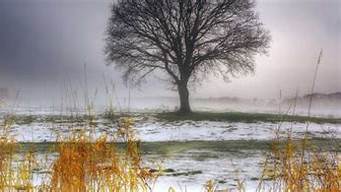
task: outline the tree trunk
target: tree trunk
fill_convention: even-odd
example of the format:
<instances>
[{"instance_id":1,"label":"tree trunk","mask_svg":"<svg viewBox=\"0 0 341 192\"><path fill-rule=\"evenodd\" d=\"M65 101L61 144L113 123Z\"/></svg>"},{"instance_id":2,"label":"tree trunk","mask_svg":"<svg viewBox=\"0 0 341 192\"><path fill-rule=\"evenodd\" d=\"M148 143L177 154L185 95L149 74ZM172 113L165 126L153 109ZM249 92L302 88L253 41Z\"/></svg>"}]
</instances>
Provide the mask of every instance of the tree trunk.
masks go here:
<instances>
[{"instance_id":1,"label":"tree trunk","mask_svg":"<svg viewBox=\"0 0 341 192\"><path fill-rule=\"evenodd\" d=\"M191 111L189 100L189 93L187 85L187 83L184 83L182 82L178 84L178 90L180 102L180 108L178 112L181 113L190 113Z\"/></svg>"}]
</instances>

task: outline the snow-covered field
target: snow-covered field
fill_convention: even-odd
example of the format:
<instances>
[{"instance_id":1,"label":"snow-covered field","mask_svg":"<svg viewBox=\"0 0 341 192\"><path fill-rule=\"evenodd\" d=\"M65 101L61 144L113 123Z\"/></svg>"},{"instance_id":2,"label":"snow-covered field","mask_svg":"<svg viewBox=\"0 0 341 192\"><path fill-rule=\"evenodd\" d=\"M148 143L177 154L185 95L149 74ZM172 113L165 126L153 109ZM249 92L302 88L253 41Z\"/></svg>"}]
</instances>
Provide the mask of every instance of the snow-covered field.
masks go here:
<instances>
[{"instance_id":1,"label":"snow-covered field","mask_svg":"<svg viewBox=\"0 0 341 192\"><path fill-rule=\"evenodd\" d=\"M160 177L155 186L155 191L158 192L168 191L170 185L178 191L202 191L203 184L207 181L211 179L215 180L221 188L225 187L234 188L237 183L237 178L241 181L245 181L246 191L253 191L257 186L262 162L265 158L265 149L255 149L250 146L250 149L232 149L226 150L224 145L213 149L207 148L201 148L192 143L194 141L201 142L210 141L212 146L220 141L236 141L240 142L246 140L269 141L274 138L277 129L282 136L286 136L288 130L292 130L293 137L298 138L302 138L307 127L306 123L299 123L285 122L281 123L259 122L254 123L234 122L200 121L163 121L151 116L136 116L134 128L139 139L144 142L164 142L156 146L176 144L173 149L166 153L150 152L143 155L145 162L159 162L164 168L173 169L175 173L170 173ZM34 120L30 122L14 124L11 129L11 133L17 141L24 142L55 142L58 136L69 135L71 131L82 131L89 132L94 130L91 128L84 129L83 122L74 123L65 121L58 121L52 122L46 121ZM309 137L318 138L341 138L341 124L324 124L310 123L308 127ZM114 134L117 129L117 122L104 119L97 119L95 131L97 135L105 134L110 135ZM43 168L36 170L34 176L37 183L47 175ZM55 154L48 154L50 159L55 158Z\"/></svg>"},{"instance_id":2,"label":"snow-covered field","mask_svg":"<svg viewBox=\"0 0 341 192\"><path fill-rule=\"evenodd\" d=\"M276 123L262 122L253 123L235 122L198 121L179 121L169 122L159 121L154 118L144 118L142 119L137 119L134 128L139 139L144 142L165 141L180 141L207 140L211 141L224 140L271 140L274 136L278 129L283 136L287 135L288 130L292 130L293 137L302 138L308 125L303 123L284 122L280 124ZM39 142L56 141L57 136L67 135L72 131L82 131L89 132L94 130L91 128L86 129L78 123L74 123L62 122L58 123L44 122L32 122L28 124L14 124L11 130L12 134L18 141L33 142ZM311 137L323 138L332 136L336 138L341 138L341 124L324 124L310 123L308 127L309 135ZM96 133L97 135L106 134L110 135L115 133L117 127L116 123L108 122L103 119L97 120Z\"/></svg>"},{"instance_id":3,"label":"snow-covered field","mask_svg":"<svg viewBox=\"0 0 341 192\"><path fill-rule=\"evenodd\" d=\"M253 189L257 188L259 174L261 169L261 164L264 160L264 151L256 150L243 150L231 152L200 150L190 150L186 151L181 151L181 153L173 153L166 156L153 153L144 155L143 158L145 162L156 162L162 164L162 167L174 170L174 172L171 172L159 177L154 186L154 192L167 192L169 187L176 189L176 191L181 191L196 192L202 191L203 185L209 180L215 180L220 188L227 188L232 189L236 187L237 181L244 182L247 191L254 191ZM46 154L37 154L38 163L40 167L34 169L33 176L34 184L38 185L49 180L49 168L56 157L57 154L53 153L49 153L47 157ZM155 163L147 163L146 165L155 166Z\"/></svg>"}]
</instances>

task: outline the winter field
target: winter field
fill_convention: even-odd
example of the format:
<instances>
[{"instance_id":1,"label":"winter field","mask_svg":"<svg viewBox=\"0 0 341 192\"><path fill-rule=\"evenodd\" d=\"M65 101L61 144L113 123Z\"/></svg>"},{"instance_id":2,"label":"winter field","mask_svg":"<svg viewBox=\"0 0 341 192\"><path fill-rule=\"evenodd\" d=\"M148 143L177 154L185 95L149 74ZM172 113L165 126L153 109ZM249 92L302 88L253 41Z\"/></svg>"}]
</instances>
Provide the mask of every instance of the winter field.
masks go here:
<instances>
[{"instance_id":1,"label":"winter field","mask_svg":"<svg viewBox=\"0 0 341 192\"><path fill-rule=\"evenodd\" d=\"M134 134L141 143L141 153L144 164L153 170L160 166L165 170L153 185L153 191L167 191L170 186L177 191L202 191L204 183L210 180L214 181L218 189L227 189L235 190L239 188L238 183L243 185L246 191L255 191L258 186L266 158L275 137L285 141L289 132L294 141L307 138L323 152L340 151L341 131L340 133L341 121L337 118L291 116L261 113L198 113L188 117L183 117L168 113L118 113L97 115L91 121L90 127L87 115L82 113L64 114L48 113L43 111L35 113L21 109L15 117L15 123L10 127L9 134L22 146L17 155L18 163L24 156L24 151L34 145L38 165L33 171L31 180L35 186L44 183L44 179L50 177L52 164L59 155L53 149L61 138L66 138L71 135L77 133L92 135L94 140L104 135L111 137L117 134L120 119L128 116L133 119L133 128ZM9 112L2 110L2 120Z\"/></svg>"}]
</instances>

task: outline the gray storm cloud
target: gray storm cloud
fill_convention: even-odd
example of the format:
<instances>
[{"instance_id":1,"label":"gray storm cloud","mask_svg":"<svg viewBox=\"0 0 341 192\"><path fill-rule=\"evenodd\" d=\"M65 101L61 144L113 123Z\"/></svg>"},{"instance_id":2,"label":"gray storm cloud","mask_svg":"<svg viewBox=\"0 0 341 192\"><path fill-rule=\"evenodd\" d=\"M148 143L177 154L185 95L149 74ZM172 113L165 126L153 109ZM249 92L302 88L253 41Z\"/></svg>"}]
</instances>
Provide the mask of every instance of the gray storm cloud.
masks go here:
<instances>
[{"instance_id":1,"label":"gray storm cloud","mask_svg":"<svg viewBox=\"0 0 341 192\"><path fill-rule=\"evenodd\" d=\"M109 66L105 66L105 57L103 51L106 25L110 12L110 1L103 0L99 1L83 0L66 1L50 0L2 0L0 4L0 87L13 87L24 90L28 94L34 91L47 97L61 91L60 87L66 80L80 85L84 74L84 63L86 63L90 89L103 87L103 75L117 82L119 92L124 96L128 90L122 85L120 72ZM325 0L298 1L260 0L257 6L261 19L272 35L271 47L267 56L257 57L257 67L254 75L233 79L229 84L220 79L211 78L200 87L196 88L192 95L199 97L220 96L262 97L270 98L277 97L280 89L289 95L293 94L298 88L302 94L309 90L318 53L323 47L324 53L318 77L317 92L332 92L341 91L341 58L340 54L341 34L341 1ZM135 91L139 96L176 95L167 89L167 85L156 78L151 78L140 91Z\"/></svg>"}]
</instances>

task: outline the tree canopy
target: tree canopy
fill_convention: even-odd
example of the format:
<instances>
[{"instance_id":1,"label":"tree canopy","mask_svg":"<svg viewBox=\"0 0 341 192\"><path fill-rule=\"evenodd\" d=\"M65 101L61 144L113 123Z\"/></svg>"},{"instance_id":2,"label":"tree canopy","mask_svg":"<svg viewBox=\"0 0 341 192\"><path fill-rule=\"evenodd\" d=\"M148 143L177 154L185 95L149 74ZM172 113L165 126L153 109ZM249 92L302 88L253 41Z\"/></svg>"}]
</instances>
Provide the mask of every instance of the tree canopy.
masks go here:
<instances>
[{"instance_id":1,"label":"tree canopy","mask_svg":"<svg viewBox=\"0 0 341 192\"><path fill-rule=\"evenodd\" d=\"M269 33L263 26L255 10L255 2L251 0L119 0L112 5L111 14L107 29L106 52L108 61L124 69L124 77L139 81L155 70L165 71L169 75L170 79L178 88L180 99L180 111L190 112L188 87L189 83L201 82L207 75L212 74L228 79L232 75L243 73L253 72L255 67L254 56L259 53L266 53L270 39Z\"/></svg>"}]
</instances>

